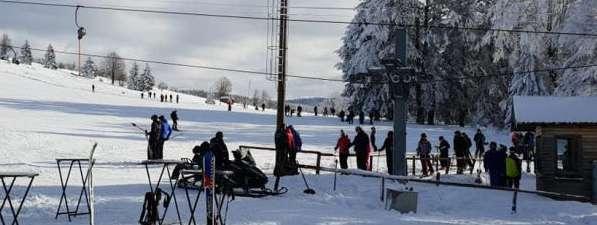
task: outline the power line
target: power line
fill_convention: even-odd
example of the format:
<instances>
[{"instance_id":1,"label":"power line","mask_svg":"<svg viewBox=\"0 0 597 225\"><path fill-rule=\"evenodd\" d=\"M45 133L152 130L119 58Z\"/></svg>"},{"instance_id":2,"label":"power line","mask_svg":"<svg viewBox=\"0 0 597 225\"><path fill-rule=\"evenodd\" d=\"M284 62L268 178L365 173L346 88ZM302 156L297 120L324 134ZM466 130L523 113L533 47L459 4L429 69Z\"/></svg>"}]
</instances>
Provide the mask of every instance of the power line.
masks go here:
<instances>
[{"instance_id":1,"label":"power line","mask_svg":"<svg viewBox=\"0 0 597 225\"><path fill-rule=\"evenodd\" d=\"M191 68L212 70L229 72L250 74L255 75L273 76L277 74L258 71L230 68L211 66L188 64L162 61L145 59L124 57L118 57L118 58L126 61L130 61L148 63L164 65ZM300 79L304 79L325 81L340 82L344 82L344 80L339 79L316 77L297 75L292 75L288 74L285 76ZM81 53L82 56L94 57L99 58L113 58L104 55L85 53ZM68 55L79 55L75 52L64 51L58 50L54 50L55 53L63 54ZM34 48L30 48L31 50L44 52L46 49ZM22 47L14 46L9 46L13 48L22 49Z\"/></svg>"},{"instance_id":2,"label":"power line","mask_svg":"<svg viewBox=\"0 0 597 225\"><path fill-rule=\"evenodd\" d=\"M588 64L586 65L581 65L553 68L522 71L514 72L514 71L502 73L476 76L464 76L453 78L438 79L418 81L418 83L436 83L452 81L470 80L481 79L496 77L501 77L519 74L539 73L575 69L579 69L597 67L597 64ZM171 62L127 57L120 57L118 58L127 61L132 61L156 64L181 67L212 70L257 75L270 76L274 76L277 74L272 73L250 70L201 65L188 64ZM286 76L293 78L311 80L348 83L348 81L341 79L319 77L287 74ZM84 56L100 58L112 58L107 56L98 54L80 53ZM69 55L76 55L79 53L66 51L54 50L57 53ZM36 48L30 48L34 51L45 51L47 50ZM370 82L373 84L387 84L387 82ZM18 49L22 49L22 47L14 46L9 46Z\"/></svg>"},{"instance_id":3,"label":"power line","mask_svg":"<svg viewBox=\"0 0 597 225\"><path fill-rule=\"evenodd\" d=\"M67 7L74 8L78 7L92 9L117 11L136 12L162 14L166 14L192 16L215 17L222 18L254 20L279 20L279 18L268 17L248 16L236 15L216 14L193 12L188 12L164 10L138 9L132 8L97 6L75 5L71 4L49 3L25 1L0 0L0 3L18 4L35 5L57 7ZM514 33L528 33L537 34L560 35L582 36L593 37L597 37L597 34L593 33L567 32L540 31L497 28L468 27L460 26L429 25L425 27L436 29L458 30L479 31L505 32ZM411 24L381 23L364 21L360 22L329 20L299 19L290 19L289 17L288 22L315 23L329 24L360 25L367 26L371 25L382 26L393 26L413 28L414 27L420 27L419 25Z\"/></svg>"}]
</instances>

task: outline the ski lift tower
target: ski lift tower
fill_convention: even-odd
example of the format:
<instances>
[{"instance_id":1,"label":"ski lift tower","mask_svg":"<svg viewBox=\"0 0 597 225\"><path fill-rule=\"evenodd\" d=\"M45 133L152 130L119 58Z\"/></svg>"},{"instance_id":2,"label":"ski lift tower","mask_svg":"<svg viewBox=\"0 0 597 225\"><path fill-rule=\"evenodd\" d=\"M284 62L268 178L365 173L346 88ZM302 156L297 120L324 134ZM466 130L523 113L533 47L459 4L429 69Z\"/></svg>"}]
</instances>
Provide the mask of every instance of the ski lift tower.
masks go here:
<instances>
[{"instance_id":1,"label":"ski lift tower","mask_svg":"<svg viewBox=\"0 0 597 225\"><path fill-rule=\"evenodd\" d=\"M393 124L394 134L393 141L394 145L393 163L392 168L388 168L388 172L393 175L407 176L406 147L406 134L407 112L407 107L409 92L409 84L414 82L414 69L405 66L406 58L406 31L403 27L392 31L395 43L395 54L389 55L379 60L382 67L373 67L368 69L368 77L381 77L378 75L383 75L384 79L389 86L391 99L394 101L393 108Z\"/></svg>"}]
</instances>

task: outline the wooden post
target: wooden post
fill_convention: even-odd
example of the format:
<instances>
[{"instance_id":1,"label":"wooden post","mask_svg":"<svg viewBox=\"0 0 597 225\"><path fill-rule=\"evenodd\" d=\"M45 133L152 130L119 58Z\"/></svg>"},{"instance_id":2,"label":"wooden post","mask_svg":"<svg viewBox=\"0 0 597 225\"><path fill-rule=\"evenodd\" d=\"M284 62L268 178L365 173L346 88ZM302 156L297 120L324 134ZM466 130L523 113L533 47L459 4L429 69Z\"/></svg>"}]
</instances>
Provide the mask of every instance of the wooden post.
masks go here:
<instances>
[{"instance_id":1,"label":"wooden post","mask_svg":"<svg viewBox=\"0 0 597 225\"><path fill-rule=\"evenodd\" d=\"M319 175L320 173L321 157L321 153L318 152L317 154L316 169L316 175Z\"/></svg>"},{"instance_id":2,"label":"wooden post","mask_svg":"<svg viewBox=\"0 0 597 225\"><path fill-rule=\"evenodd\" d=\"M444 160L447 160L446 171L445 169L445 174L449 174L449 170L452 162L451 161L451 157L449 156Z\"/></svg>"},{"instance_id":3,"label":"wooden post","mask_svg":"<svg viewBox=\"0 0 597 225\"><path fill-rule=\"evenodd\" d=\"M372 171L373 165L372 166L373 162L373 155L370 155L369 158L369 166L368 170L371 171Z\"/></svg>"}]
</instances>

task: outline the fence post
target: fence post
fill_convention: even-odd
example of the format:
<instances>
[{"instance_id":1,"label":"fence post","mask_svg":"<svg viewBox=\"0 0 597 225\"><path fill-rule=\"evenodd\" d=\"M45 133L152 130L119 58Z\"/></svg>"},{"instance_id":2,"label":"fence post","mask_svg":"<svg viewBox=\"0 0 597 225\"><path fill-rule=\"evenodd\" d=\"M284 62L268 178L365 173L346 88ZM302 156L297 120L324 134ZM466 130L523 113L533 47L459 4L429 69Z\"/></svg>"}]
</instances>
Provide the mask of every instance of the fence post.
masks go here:
<instances>
[{"instance_id":1,"label":"fence post","mask_svg":"<svg viewBox=\"0 0 597 225\"><path fill-rule=\"evenodd\" d=\"M412 158L412 175L415 176L416 176L416 155L413 155Z\"/></svg>"},{"instance_id":2,"label":"fence post","mask_svg":"<svg viewBox=\"0 0 597 225\"><path fill-rule=\"evenodd\" d=\"M370 155L369 158L369 169L368 167L369 171L372 171L373 167L373 155Z\"/></svg>"},{"instance_id":3,"label":"fence post","mask_svg":"<svg viewBox=\"0 0 597 225\"><path fill-rule=\"evenodd\" d=\"M320 173L321 157L321 153L318 152L317 154L316 169L316 175L319 175Z\"/></svg>"}]
</instances>

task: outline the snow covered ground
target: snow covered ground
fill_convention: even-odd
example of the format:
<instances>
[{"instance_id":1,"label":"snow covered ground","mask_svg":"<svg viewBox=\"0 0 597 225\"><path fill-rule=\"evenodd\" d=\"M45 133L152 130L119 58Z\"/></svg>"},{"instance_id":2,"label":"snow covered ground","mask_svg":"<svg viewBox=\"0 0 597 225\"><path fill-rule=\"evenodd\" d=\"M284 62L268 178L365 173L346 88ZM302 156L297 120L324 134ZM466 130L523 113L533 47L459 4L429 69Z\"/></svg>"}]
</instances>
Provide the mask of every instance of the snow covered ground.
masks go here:
<instances>
[{"instance_id":1,"label":"snow covered ground","mask_svg":"<svg viewBox=\"0 0 597 225\"><path fill-rule=\"evenodd\" d=\"M54 158L87 157L94 141L100 143L96 155L98 165L95 171L97 210L97 224L137 224L144 194L148 189L144 168L135 164L146 157L146 142L142 132L131 126L131 121L143 127L149 127L149 116L153 114L167 115L176 108L182 120L179 127L184 130L165 145L165 158L174 159L189 157L192 147L208 140L218 131L223 131L230 151L241 145L273 146L274 110L256 111L235 104L232 112L226 112L226 105L209 105L204 103L204 99L181 94L181 104L161 103L155 100L141 99L138 92L112 86L108 83L73 76L67 71L51 71L38 66L12 65L0 60L0 171L34 171L40 174L24 207L21 219L22 224L68 224L66 217L54 218L59 199L59 180ZM519 194L519 214L510 215L511 193L506 192L417 184L408 184L420 193L418 213L405 215L383 209L383 203L379 201L379 179L339 175L337 192L332 191L332 174L317 176L308 171L307 177L318 193L312 196L302 194L304 187L300 177L283 178L282 184L291 190L285 195L257 200L238 198L230 204L229 224L597 224L597 208L589 204L573 202L562 202L528 194ZM339 122L338 118L306 117L288 119L302 134L305 149L332 152L340 129L344 129L354 136L354 127ZM450 139L457 127L408 125L408 150L414 150L419 133L426 132L435 145L438 136L443 135ZM252 152L261 168L269 172L273 166L273 152ZM488 138L505 144L508 140L508 132L487 130ZM391 124L376 124L378 144L382 141ZM526 190L534 188L534 177L526 175L523 184ZM473 177L449 175L446 179L470 182ZM184 211L186 203L181 199L185 192L178 190L179 204ZM86 224L87 217L77 217L71 224ZM333 159L324 159L323 166L333 166ZM90 91L92 83L96 85L96 93ZM312 158L303 157L299 160L312 162ZM474 128L467 128L467 132L472 135ZM389 185L402 188L398 183ZM23 192L20 185L16 192ZM168 214L171 220L174 214Z\"/></svg>"}]
</instances>

